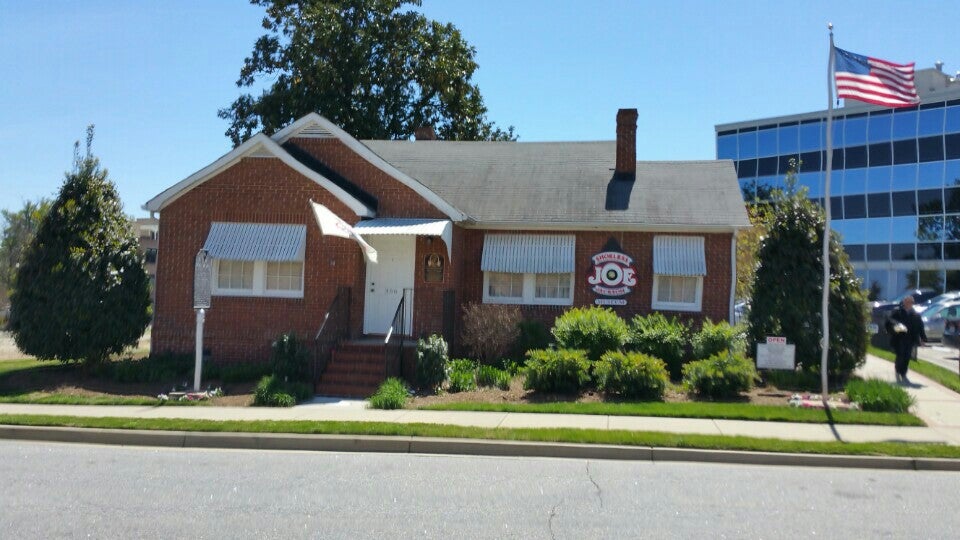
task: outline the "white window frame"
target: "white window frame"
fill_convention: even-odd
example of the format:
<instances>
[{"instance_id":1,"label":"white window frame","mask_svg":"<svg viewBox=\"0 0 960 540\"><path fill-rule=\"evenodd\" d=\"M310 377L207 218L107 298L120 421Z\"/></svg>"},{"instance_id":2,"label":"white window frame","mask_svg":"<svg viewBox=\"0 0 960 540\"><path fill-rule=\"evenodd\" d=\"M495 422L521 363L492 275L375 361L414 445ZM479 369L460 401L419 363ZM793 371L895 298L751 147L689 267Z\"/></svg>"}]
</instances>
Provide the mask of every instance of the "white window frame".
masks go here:
<instances>
[{"instance_id":1,"label":"white window frame","mask_svg":"<svg viewBox=\"0 0 960 540\"><path fill-rule=\"evenodd\" d=\"M297 290L275 290L266 288L266 271L267 261L260 260L252 261L254 265L253 272L253 289L232 289L219 287L219 271L220 259L214 259L213 264L212 294L216 296L249 297L303 298L305 285L304 280L304 273L305 265L303 261L285 261L289 262L301 262L301 288Z\"/></svg>"},{"instance_id":2,"label":"white window frame","mask_svg":"<svg viewBox=\"0 0 960 540\"><path fill-rule=\"evenodd\" d=\"M483 274L483 303L488 304L540 305L549 305L568 306L573 305L574 285L574 272L569 272L569 284L570 296L567 298L539 298L535 297L536 287L536 273L523 273L522 297L498 297L489 295L489 280L491 272L485 271Z\"/></svg>"},{"instance_id":3,"label":"white window frame","mask_svg":"<svg viewBox=\"0 0 960 540\"><path fill-rule=\"evenodd\" d=\"M652 296L652 309L657 310L673 311L696 312L702 311L703 276L687 276L659 274L654 274ZM696 279L695 302L693 303L674 302L660 301L658 297L659 291L659 281L661 277L675 277Z\"/></svg>"}]
</instances>

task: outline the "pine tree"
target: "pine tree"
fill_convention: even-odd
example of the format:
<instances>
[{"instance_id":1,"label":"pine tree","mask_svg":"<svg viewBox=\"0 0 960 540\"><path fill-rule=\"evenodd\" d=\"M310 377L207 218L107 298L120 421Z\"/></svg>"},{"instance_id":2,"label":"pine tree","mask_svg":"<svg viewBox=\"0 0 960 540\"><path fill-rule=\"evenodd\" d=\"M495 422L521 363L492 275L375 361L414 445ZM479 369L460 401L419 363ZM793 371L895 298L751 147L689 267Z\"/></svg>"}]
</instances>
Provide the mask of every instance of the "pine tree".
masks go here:
<instances>
[{"instance_id":1,"label":"pine tree","mask_svg":"<svg viewBox=\"0 0 960 540\"><path fill-rule=\"evenodd\" d=\"M87 130L86 153L81 157L78 142L75 146L74 170L67 174L57 197L24 255L17 273L11 301L10 328L19 349L41 359L97 363L135 343L142 334L150 321L149 279L145 271L136 234L125 215L115 187L91 150L94 131L91 125Z\"/></svg>"}]
</instances>

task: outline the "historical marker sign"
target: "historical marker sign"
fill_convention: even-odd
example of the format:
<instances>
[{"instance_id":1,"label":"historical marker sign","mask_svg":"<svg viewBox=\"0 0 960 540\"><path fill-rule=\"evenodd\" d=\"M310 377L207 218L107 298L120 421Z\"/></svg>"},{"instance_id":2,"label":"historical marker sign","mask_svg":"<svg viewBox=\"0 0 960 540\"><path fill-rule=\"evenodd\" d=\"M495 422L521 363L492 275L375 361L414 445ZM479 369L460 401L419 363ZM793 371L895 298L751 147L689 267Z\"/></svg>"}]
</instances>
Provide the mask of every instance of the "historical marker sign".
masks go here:
<instances>
[{"instance_id":1,"label":"historical marker sign","mask_svg":"<svg viewBox=\"0 0 960 540\"><path fill-rule=\"evenodd\" d=\"M211 306L212 284L212 260L206 250L200 250L197 254L195 261L194 300L194 309L209 309Z\"/></svg>"},{"instance_id":2,"label":"historical marker sign","mask_svg":"<svg viewBox=\"0 0 960 540\"><path fill-rule=\"evenodd\" d=\"M757 345L757 367L760 369L770 369L791 370L795 369L795 345L786 343L786 338L779 336L771 336L767 338L766 343Z\"/></svg>"}]
</instances>

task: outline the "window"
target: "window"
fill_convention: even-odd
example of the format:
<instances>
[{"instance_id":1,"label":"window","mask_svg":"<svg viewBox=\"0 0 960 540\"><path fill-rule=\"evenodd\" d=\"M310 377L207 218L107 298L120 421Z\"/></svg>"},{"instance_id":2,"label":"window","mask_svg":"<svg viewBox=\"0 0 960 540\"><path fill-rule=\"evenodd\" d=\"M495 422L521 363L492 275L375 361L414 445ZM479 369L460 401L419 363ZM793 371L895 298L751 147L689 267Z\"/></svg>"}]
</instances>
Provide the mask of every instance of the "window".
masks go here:
<instances>
[{"instance_id":1,"label":"window","mask_svg":"<svg viewBox=\"0 0 960 540\"><path fill-rule=\"evenodd\" d=\"M149 264L156 263L157 259L157 254L158 252L157 248L147 248L145 251L145 262Z\"/></svg>"},{"instance_id":2,"label":"window","mask_svg":"<svg viewBox=\"0 0 960 540\"><path fill-rule=\"evenodd\" d=\"M654 274L654 288L653 309L684 311L700 311L702 294L702 276L686 276L664 275Z\"/></svg>"},{"instance_id":3,"label":"window","mask_svg":"<svg viewBox=\"0 0 960 540\"><path fill-rule=\"evenodd\" d=\"M224 260L219 262L217 274L217 288L224 290L252 290L253 286L253 269L254 263L250 261L240 261Z\"/></svg>"},{"instance_id":4,"label":"window","mask_svg":"<svg viewBox=\"0 0 960 540\"><path fill-rule=\"evenodd\" d=\"M271 290L294 291L302 291L302 285L303 263L295 261L293 262L268 262L266 266L266 289Z\"/></svg>"},{"instance_id":5,"label":"window","mask_svg":"<svg viewBox=\"0 0 960 540\"><path fill-rule=\"evenodd\" d=\"M520 299L523 295L523 280L524 274L515 273L493 272L488 272L488 282L485 288L487 292L487 296L491 298L510 299Z\"/></svg>"},{"instance_id":6,"label":"window","mask_svg":"<svg viewBox=\"0 0 960 540\"><path fill-rule=\"evenodd\" d=\"M543 305L572 305L573 299L573 273L511 273L486 271L484 275L484 303Z\"/></svg>"},{"instance_id":7,"label":"window","mask_svg":"<svg viewBox=\"0 0 960 540\"><path fill-rule=\"evenodd\" d=\"M216 280L212 294L220 296L267 296L297 298L303 298L303 262L295 261L270 262L265 261L214 260Z\"/></svg>"}]
</instances>

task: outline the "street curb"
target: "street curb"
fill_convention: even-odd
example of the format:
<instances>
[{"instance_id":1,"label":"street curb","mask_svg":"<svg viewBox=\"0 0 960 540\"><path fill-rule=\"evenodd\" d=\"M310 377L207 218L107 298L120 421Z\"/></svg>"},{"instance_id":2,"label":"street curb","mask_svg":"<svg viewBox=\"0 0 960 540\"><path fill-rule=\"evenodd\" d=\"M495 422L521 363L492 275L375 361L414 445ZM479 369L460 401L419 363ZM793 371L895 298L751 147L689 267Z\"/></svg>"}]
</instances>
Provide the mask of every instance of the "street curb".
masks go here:
<instances>
[{"instance_id":1,"label":"street curb","mask_svg":"<svg viewBox=\"0 0 960 540\"><path fill-rule=\"evenodd\" d=\"M131 446L265 450L394 453L515 457L539 457L666 462L694 462L755 465L855 468L931 471L960 471L960 460L953 459L784 453L586 444L394 436L329 435L222 432L199 432L0 425L0 439Z\"/></svg>"}]
</instances>

